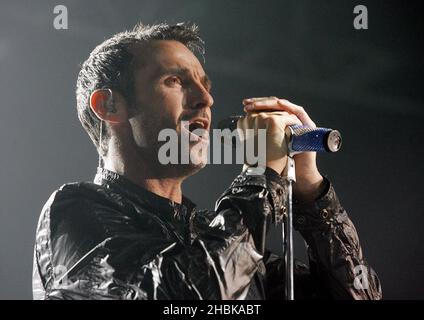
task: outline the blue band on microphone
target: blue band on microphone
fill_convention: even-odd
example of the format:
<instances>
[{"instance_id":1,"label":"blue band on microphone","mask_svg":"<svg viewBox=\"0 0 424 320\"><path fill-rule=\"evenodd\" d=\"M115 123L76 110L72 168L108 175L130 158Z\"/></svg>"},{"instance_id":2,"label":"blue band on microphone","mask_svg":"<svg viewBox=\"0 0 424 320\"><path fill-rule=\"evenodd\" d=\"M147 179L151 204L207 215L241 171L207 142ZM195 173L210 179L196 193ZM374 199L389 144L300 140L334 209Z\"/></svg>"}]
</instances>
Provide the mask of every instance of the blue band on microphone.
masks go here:
<instances>
[{"instance_id":1,"label":"blue band on microphone","mask_svg":"<svg viewBox=\"0 0 424 320\"><path fill-rule=\"evenodd\" d=\"M328 151L327 144L327 138L329 133L333 129L323 128L312 128L307 126L299 125L294 125L290 127L292 131L292 135L290 147L290 150L296 152L303 152L308 151L323 152Z\"/></svg>"}]
</instances>

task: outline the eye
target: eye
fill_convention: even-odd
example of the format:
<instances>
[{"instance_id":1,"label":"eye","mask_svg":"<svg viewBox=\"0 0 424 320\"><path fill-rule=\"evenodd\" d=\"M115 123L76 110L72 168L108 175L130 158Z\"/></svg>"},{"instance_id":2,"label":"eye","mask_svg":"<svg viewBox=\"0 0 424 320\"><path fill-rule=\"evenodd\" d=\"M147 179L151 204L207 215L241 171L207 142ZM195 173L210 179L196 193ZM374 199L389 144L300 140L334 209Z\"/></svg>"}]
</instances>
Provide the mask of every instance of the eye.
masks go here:
<instances>
[{"instance_id":1,"label":"eye","mask_svg":"<svg viewBox=\"0 0 424 320\"><path fill-rule=\"evenodd\" d=\"M182 81L179 77L175 76L174 76L167 78L165 81L166 84L170 86L181 85L182 85Z\"/></svg>"}]
</instances>

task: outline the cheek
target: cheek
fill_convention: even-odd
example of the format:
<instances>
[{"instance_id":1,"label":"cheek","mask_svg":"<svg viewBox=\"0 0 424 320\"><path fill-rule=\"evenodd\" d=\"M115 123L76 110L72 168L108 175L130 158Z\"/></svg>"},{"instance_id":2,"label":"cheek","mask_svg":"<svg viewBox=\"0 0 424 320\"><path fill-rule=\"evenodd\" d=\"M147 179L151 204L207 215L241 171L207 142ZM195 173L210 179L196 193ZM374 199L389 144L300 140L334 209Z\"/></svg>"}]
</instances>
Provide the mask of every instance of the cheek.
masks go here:
<instances>
[{"instance_id":1,"label":"cheek","mask_svg":"<svg viewBox=\"0 0 424 320\"><path fill-rule=\"evenodd\" d=\"M182 105L183 107L184 95L180 89L172 88L168 88L165 86L157 85L152 87L150 93L139 97L140 118L139 116L136 122L140 123L140 130L145 132L145 135L150 135L151 131L158 133L161 129L168 128L175 129L179 127L180 117L183 110Z\"/></svg>"},{"instance_id":2,"label":"cheek","mask_svg":"<svg viewBox=\"0 0 424 320\"><path fill-rule=\"evenodd\" d=\"M181 115L183 111L181 100L170 94L166 94L163 98L160 103L157 110L157 115L161 117L159 119L164 127L162 128L179 128L180 123L181 119Z\"/></svg>"},{"instance_id":3,"label":"cheek","mask_svg":"<svg viewBox=\"0 0 424 320\"><path fill-rule=\"evenodd\" d=\"M144 120L146 116L138 115L130 119L130 124L133 138L136 145L140 147L145 147L151 144L151 139L150 135L152 132L151 133L151 128L149 126L150 121L144 121Z\"/></svg>"},{"instance_id":4,"label":"cheek","mask_svg":"<svg viewBox=\"0 0 424 320\"><path fill-rule=\"evenodd\" d=\"M159 85L161 86L156 86L154 90L156 95L158 99L158 102L162 104L164 108L170 111L180 107L184 105L185 101L185 93L183 89L179 87L168 87L165 85Z\"/></svg>"},{"instance_id":5,"label":"cheek","mask_svg":"<svg viewBox=\"0 0 424 320\"><path fill-rule=\"evenodd\" d=\"M158 108L153 112L143 112L129 120L132 128L132 133L135 144L139 147L147 148L151 148L158 144L158 137L161 130L166 129L174 129L179 130L176 124L177 121L174 115L168 111L168 112L163 109Z\"/></svg>"}]
</instances>

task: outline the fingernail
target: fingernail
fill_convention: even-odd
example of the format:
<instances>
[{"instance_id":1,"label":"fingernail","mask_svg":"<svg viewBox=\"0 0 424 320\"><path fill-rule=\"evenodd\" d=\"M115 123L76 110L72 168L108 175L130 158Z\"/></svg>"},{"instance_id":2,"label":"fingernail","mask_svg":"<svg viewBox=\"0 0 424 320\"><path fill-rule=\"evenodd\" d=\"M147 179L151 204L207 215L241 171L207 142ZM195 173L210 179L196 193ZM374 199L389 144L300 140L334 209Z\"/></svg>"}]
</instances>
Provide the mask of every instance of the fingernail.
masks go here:
<instances>
[{"instance_id":1,"label":"fingernail","mask_svg":"<svg viewBox=\"0 0 424 320\"><path fill-rule=\"evenodd\" d=\"M243 102L244 103L248 103L252 102L252 99L250 98L246 98L248 99L244 99Z\"/></svg>"},{"instance_id":2,"label":"fingernail","mask_svg":"<svg viewBox=\"0 0 424 320\"><path fill-rule=\"evenodd\" d=\"M249 104L245 106L245 109L248 110L248 111L253 109L254 108L253 104Z\"/></svg>"}]
</instances>

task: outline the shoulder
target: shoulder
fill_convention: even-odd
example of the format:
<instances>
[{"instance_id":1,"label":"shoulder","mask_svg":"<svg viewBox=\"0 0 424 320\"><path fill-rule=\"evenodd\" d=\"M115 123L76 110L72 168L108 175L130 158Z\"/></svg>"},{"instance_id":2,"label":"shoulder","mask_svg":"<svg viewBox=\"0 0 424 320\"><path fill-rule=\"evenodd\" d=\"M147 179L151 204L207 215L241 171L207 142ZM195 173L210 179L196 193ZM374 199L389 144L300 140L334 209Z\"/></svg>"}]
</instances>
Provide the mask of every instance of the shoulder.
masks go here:
<instances>
[{"instance_id":1,"label":"shoulder","mask_svg":"<svg viewBox=\"0 0 424 320\"><path fill-rule=\"evenodd\" d=\"M119 223L119 219L123 219L122 210L119 206L119 201L115 201L117 196L113 194L104 187L90 182L77 182L73 183L68 183L63 185L52 193L42 209L38 223L36 233L37 243L51 242L52 246L66 238L69 241L76 241L90 245L96 242L101 241L108 237L108 222L113 221Z\"/></svg>"},{"instance_id":2,"label":"shoulder","mask_svg":"<svg viewBox=\"0 0 424 320\"><path fill-rule=\"evenodd\" d=\"M68 236L90 234L93 238L95 234L101 233L101 229L99 225L96 221L95 207L105 203L106 198L103 194L102 187L90 182L76 182L74 183L68 183L63 185L52 193L42 209L38 223L37 230L37 243L43 242L41 238L45 237L47 241L55 241L65 234Z\"/></svg>"},{"instance_id":3,"label":"shoulder","mask_svg":"<svg viewBox=\"0 0 424 320\"><path fill-rule=\"evenodd\" d=\"M69 269L83 257L100 243L106 239L106 235L103 227L99 223L93 208L105 198L102 194L101 187L89 182L66 183L53 192L43 207L38 223L36 231L35 248L35 263L42 279L53 279L56 266Z\"/></svg>"},{"instance_id":4,"label":"shoulder","mask_svg":"<svg viewBox=\"0 0 424 320\"><path fill-rule=\"evenodd\" d=\"M51 208L55 208L59 206L64 206L68 207L84 203L85 204L92 204L97 202L106 200L108 196L107 189L104 187L91 182L71 182L63 185L52 193L45 205L43 209Z\"/></svg>"},{"instance_id":5,"label":"shoulder","mask_svg":"<svg viewBox=\"0 0 424 320\"><path fill-rule=\"evenodd\" d=\"M49 220L50 224L58 222L62 220L77 219L83 219L79 222L94 218L93 209L101 204L105 204L108 202L106 193L103 187L90 182L77 182L73 183L68 183L63 185L52 193L43 207L40 218L40 220Z\"/></svg>"}]
</instances>

